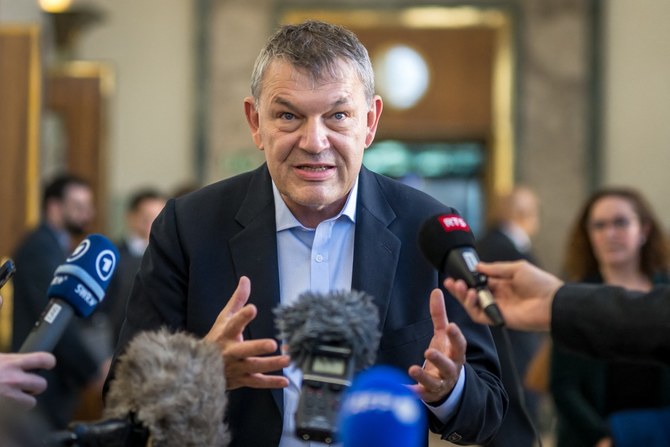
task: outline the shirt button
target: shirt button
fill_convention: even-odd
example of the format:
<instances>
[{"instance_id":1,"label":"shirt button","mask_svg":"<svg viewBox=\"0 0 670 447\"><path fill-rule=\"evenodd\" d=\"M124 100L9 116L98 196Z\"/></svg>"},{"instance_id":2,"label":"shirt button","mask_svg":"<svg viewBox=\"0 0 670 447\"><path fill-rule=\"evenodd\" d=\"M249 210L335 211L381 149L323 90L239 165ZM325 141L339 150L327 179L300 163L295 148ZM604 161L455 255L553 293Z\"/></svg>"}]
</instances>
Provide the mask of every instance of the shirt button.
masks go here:
<instances>
[{"instance_id":1,"label":"shirt button","mask_svg":"<svg viewBox=\"0 0 670 447\"><path fill-rule=\"evenodd\" d=\"M323 256L319 254L315 256L315 257L316 262L320 262L319 263L323 261Z\"/></svg>"}]
</instances>

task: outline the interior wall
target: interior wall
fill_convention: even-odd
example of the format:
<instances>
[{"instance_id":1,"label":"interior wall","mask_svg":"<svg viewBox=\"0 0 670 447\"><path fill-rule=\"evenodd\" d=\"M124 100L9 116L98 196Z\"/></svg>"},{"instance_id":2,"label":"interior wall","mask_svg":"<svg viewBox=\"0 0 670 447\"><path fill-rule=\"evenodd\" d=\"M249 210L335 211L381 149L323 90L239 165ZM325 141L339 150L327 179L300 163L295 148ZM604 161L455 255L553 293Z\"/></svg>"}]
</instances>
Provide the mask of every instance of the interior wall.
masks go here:
<instances>
[{"instance_id":1,"label":"interior wall","mask_svg":"<svg viewBox=\"0 0 670 447\"><path fill-rule=\"evenodd\" d=\"M636 186L648 198L666 229L670 232L670 183L667 179L670 160L670 68L667 45L670 40L670 3L666 0L637 0L633 2L611 0L607 2L606 15L605 64L603 142L604 147L603 176L606 184Z\"/></svg>"},{"instance_id":2,"label":"interior wall","mask_svg":"<svg viewBox=\"0 0 670 447\"><path fill-rule=\"evenodd\" d=\"M168 193L184 183L194 181L193 153L195 44L194 39L194 2L178 0L117 0L112 2L104 0L90 0L85 2L100 9L105 15L104 21L82 32L78 44L77 59L101 61L109 64L114 72L115 86L108 108L109 203L111 219L110 230L114 236L121 231L123 211L128 194L137 188L148 186L156 187Z\"/></svg>"},{"instance_id":3,"label":"interior wall","mask_svg":"<svg viewBox=\"0 0 670 447\"><path fill-rule=\"evenodd\" d=\"M38 5L37 0L33 1L19 0L0 0L0 22L29 23L39 22L41 19L41 12Z\"/></svg>"},{"instance_id":4,"label":"interior wall","mask_svg":"<svg viewBox=\"0 0 670 447\"><path fill-rule=\"evenodd\" d=\"M590 186L591 160L590 134L595 130L588 125L594 106L590 90L594 66L590 55L593 43L590 34L593 18L589 6L592 2L581 0L522 0L522 17L518 58L518 145L516 154L517 182L527 185L536 191L540 200L541 223L539 232L534 241L534 252L541 265L555 273L560 273L563 254L569 227Z\"/></svg>"},{"instance_id":5,"label":"interior wall","mask_svg":"<svg viewBox=\"0 0 670 447\"><path fill-rule=\"evenodd\" d=\"M587 153L588 111L583 108L594 105L584 86L573 81L587 69L584 53L574 53L578 39L586 39L587 26L559 9L576 7L585 2L519 0L525 8L535 8L534 18L527 16L523 61L533 63L536 75L544 75L548 66L558 71L554 87L532 74L522 79L524 110L520 113L518 179L538 189L542 197L545 223L538 245L544 265L555 271L562 255L565 232L591 186L589 175L599 170L603 183L637 185L653 204L666 227L670 226L665 169L670 165L670 128L665 124L670 113L670 60L666 56L665 43L670 41L670 3L665 0L602 0L604 35L601 44L603 64L601 159L590 167ZM116 73L116 90L110 105L109 174L113 214L119 217L119 208L128 191L148 182L168 189L193 177L193 119L194 3L177 0L86 0L107 12L106 22L84 32L80 40L79 57L110 62ZM214 181L239 168L247 160L234 154L250 151L263 158L252 146L243 116L241 99L248 94L248 79L255 56L273 27L279 0L213 0L210 75L214 80L210 89L205 182ZM0 0L0 21L40 21L42 17L34 2L25 0ZM555 109L562 104L571 107Z\"/></svg>"},{"instance_id":6,"label":"interior wall","mask_svg":"<svg viewBox=\"0 0 670 447\"><path fill-rule=\"evenodd\" d=\"M542 231L536 241L538 255L543 265L553 271L558 271L568 224L572 217L572 207L576 208L583 198L589 185L589 116L591 109L589 90L591 70L588 57L591 42L588 32L590 2L579 0L512 0L499 3L511 6L515 14L515 26L520 26L518 56L518 130L516 180L527 184L537 190L544 204ZM217 14L212 15L212 65L210 77L214 91L218 92L210 103L212 120L225 124L209 133L210 179L224 177L232 173L230 160L241 160L253 150L241 110L241 99L248 94L248 81L254 59L267 36L273 31L276 21L286 2L269 0L228 0L216 2ZM350 7L369 8L379 4L376 0L362 0ZM314 7L315 2L293 0L290 5L295 8ZM257 20L243 22L253 12ZM451 1L434 1L448 7ZM228 26L233 17L238 19L234 26ZM325 9L329 5L318 3Z\"/></svg>"}]
</instances>

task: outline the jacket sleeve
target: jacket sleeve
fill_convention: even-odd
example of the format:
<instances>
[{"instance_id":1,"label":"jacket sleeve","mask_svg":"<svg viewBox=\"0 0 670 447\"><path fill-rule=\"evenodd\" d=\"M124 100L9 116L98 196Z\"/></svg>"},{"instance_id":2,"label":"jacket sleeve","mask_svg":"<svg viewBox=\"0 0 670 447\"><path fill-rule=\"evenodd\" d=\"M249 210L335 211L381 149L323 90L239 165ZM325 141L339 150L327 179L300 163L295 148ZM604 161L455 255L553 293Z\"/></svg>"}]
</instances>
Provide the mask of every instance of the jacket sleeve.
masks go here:
<instances>
[{"instance_id":1,"label":"jacket sleeve","mask_svg":"<svg viewBox=\"0 0 670 447\"><path fill-rule=\"evenodd\" d=\"M604 387L606 382L605 367L601 361L584 357L565 351L559 347L553 345L551 363L550 388L557 411L560 415L564 425L568 427L575 440L582 440L589 445L595 445L598 440L610 434L607 421L599 414L603 413L603 409L598 407L606 391Z\"/></svg>"},{"instance_id":2,"label":"jacket sleeve","mask_svg":"<svg viewBox=\"0 0 670 447\"><path fill-rule=\"evenodd\" d=\"M557 293L552 305L552 317L551 330L554 341L569 349L600 358L654 361L670 364L670 286L659 286L646 294L627 291L621 288L610 286L584 285L564 285Z\"/></svg>"},{"instance_id":3,"label":"jacket sleeve","mask_svg":"<svg viewBox=\"0 0 670 447\"><path fill-rule=\"evenodd\" d=\"M186 313L187 275L187 261L181 248L175 214L175 201L171 198L153 224L149 244L142 261L140 269L136 275L128 301L126 314L118 340L112 365L105 386L105 393L113 376L117 358L121 355L132 338L140 332L154 330L165 327L173 331L183 328Z\"/></svg>"},{"instance_id":4,"label":"jacket sleeve","mask_svg":"<svg viewBox=\"0 0 670 447\"><path fill-rule=\"evenodd\" d=\"M500 365L489 327L473 323L453 297L445 292L446 307L450 322L454 322L458 325L466 339L467 343L465 370L465 385L458 409L444 424L433 415L429 413L430 430L440 434L442 439L458 445L483 445L492 440L497 433L507 410L509 400L500 377Z\"/></svg>"}]
</instances>

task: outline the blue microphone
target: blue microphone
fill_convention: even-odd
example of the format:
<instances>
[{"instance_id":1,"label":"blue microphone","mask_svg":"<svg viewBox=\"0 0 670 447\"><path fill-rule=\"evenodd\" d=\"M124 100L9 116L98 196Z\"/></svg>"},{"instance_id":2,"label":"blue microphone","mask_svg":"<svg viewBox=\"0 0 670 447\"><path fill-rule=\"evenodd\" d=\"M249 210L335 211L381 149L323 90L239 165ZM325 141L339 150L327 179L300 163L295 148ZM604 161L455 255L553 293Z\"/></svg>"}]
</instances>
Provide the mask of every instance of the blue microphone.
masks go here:
<instances>
[{"instance_id":1,"label":"blue microphone","mask_svg":"<svg viewBox=\"0 0 670 447\"><path fill-rule=\"evenodd\" d=\"M419 398L407 385L411 382L409 377L401 371L392 367L379 365L362 372L355 379L343 398L339 421L339 440L344 447L419 447L425 444L428 429L424 407Z\"/></svg>"},{"instance_id":2,"label":"blue microphone","mask_svg":"<svg viewBox=\"0 0 670 447\"><path fill-rule=\"evenodd\" d=\"M90 316L99 303L104 299L105 293L118 263L119 256L118 251L112 242L104 236L97 234L91 234L80 243L62 265L57 268L47 293L50 301L21 347L20 352L52 351L62 335L74 314L84 318Z\"/></svg>"}]
</instances>

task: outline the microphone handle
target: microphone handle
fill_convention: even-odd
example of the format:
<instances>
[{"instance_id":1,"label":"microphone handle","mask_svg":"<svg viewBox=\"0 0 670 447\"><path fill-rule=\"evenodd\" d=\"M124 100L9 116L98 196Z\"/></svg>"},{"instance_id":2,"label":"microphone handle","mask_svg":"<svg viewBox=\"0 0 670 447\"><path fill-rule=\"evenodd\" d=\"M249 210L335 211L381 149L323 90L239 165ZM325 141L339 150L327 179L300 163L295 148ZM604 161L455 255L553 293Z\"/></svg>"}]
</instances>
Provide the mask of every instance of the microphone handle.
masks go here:
<instances>
[{"instance_id":1,"label":"microphone handle","mask_svg":"<svg viewBox=\"0 0 670 447\"><path fill-rule=\"evenodd\" d=\"M505 322L503 316L494 300L493 296L489 289L485 287L481 287L477 289L477 294L479 303L482 308L491 321L493 322L494 326L504 326Z\"/></svg>"},{"instance_id":2,"label":"microphone handle","mask_svg":"<svg viewBox=\"0 0 670 447\"><path fill-rule=\"evenodd\" d=\"M35 352L42 351L51 352L60 339L73 316L74 310L72 306L60 298L52 298L21 347L19 351L21 353Z\"/></svg>"}]
</instances>

